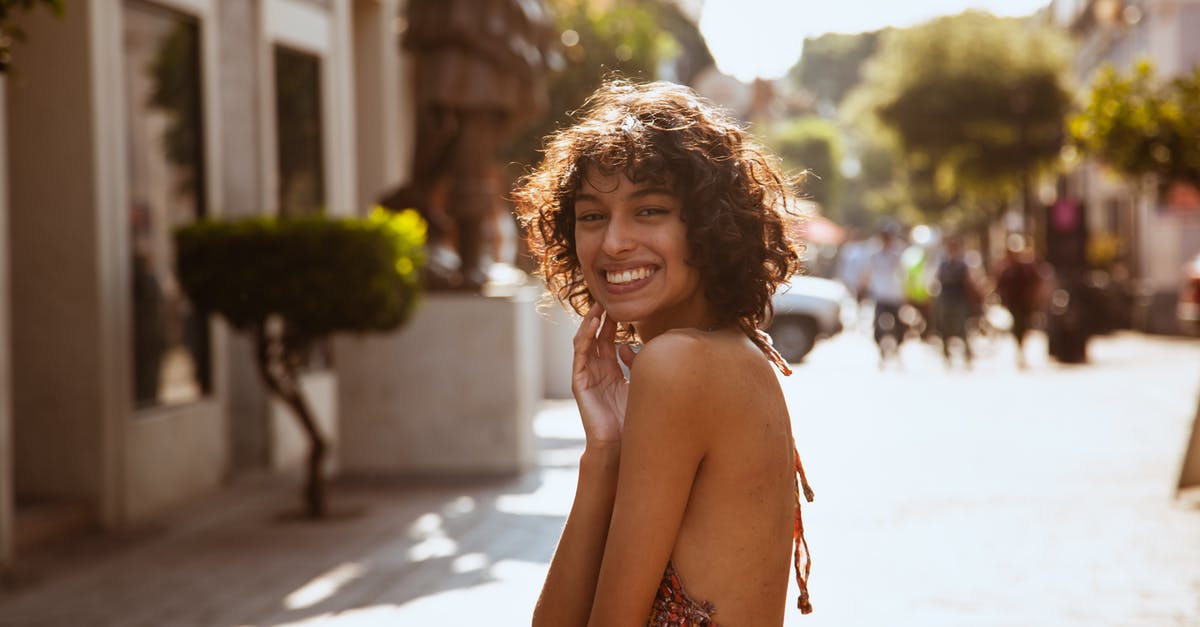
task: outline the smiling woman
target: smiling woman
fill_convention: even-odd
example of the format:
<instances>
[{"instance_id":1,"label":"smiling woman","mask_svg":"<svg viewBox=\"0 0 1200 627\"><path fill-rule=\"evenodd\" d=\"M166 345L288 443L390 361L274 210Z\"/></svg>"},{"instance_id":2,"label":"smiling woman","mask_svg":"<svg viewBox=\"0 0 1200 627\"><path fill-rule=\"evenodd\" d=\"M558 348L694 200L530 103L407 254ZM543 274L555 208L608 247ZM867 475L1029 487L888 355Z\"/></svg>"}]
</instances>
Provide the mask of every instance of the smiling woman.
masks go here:
<instances>
[{"instance_id":1,"label":"smiling woman","mask_svg":"<svg viewBox=\"0 0 1200 627\"><path fill-rule=\"evenodd\" d=\"M580 122L550 138L542 166L521 181L514 195L535 256L553 295L583 316L575 341L572 386L586 438L575 499L534 614L534 625L716 625L716 619L733 624L782 625L790 555L794 559L802 612L812 611L807 596L808 555L799 513L800 486L812 500L794 445L787 408L770 364L791 373L759 327L769 315L771 295L800 265L786 227L794 197L775 164L732 120L687 88L665 83L639 85L613 80L591 97Z\"/></svg>"}]
</instances>

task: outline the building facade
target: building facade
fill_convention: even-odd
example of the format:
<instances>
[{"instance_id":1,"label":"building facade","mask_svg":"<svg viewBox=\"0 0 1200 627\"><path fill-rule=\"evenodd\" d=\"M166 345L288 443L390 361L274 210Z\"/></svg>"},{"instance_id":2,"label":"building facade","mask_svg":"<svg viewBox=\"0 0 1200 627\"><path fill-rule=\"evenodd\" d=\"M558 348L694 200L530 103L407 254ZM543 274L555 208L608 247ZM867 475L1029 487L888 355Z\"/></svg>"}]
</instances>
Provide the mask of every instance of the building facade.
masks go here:
<instances>
[{"instance_id":1,"label":"building facade","mask_svg":"<svg viewBox=\"0 0 1200 627\"><path fill-rule=\"evenodd\" d=\"M191 309L173 274L172 231L200 218L300 214L321 210L334 216L360 213L387 187L403 181L411 148L406 69L396 41L404 0L93 0L68 3L63 17L36 10L20 19L28 41L15 46L14 73L0 84L0 309L0 564L65 529L126 528L216 488L235 474L288 466L298 442L259 386L246 341ZM334 376L317 368L309 379L328 415L336 411Z\"/></svg>"},{"instance_id":2,"label":"building facade","mask_svg":"<svg viewBox=\"0 0 1200 627\"><path fill-rule=\"evenodd\" d=\"M1175 301L1184 263L1200 252L1200 195L1176 185L1160 195L1156 181L1144 181L1140 188L1097 162L1085 159L1066 177L1065 193L1083 205L1092 248L1102 251L1113 246L1097 245L1112 242L1116 255L1128 273L1136 290L1132 324L1137 328L1153 332L1176 332ZM1200 31L1200 0L1055 0L1050 8L1055 23L1070 32L1077 45L1073 67L1076 83L1085 90L1097 71L1108 64L1126 73L1143 58L1153 63L1160 78L1189 73L1200 64L1200 40L1193 35Z\"/></svg>"}]
</instances>

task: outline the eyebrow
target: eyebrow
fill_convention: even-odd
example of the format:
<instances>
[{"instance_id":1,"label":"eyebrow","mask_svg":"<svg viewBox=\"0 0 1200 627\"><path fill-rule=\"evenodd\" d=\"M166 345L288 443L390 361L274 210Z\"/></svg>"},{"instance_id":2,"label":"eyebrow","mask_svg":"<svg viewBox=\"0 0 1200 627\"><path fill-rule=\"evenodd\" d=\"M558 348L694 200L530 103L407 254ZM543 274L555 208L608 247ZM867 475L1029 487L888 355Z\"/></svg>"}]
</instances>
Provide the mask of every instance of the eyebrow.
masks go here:
<instances>
[{"instance_id":1,"label":"eyebrow","mask_svg":"<svg viewBox=\"0 0 1200 627\"><path fill-rule=\"evenodd\" d=\"M648 196L663 195L674 198L674 192L667 188L662 186L651 186L637 189L628 195L632 198L643 198ZM575 202L586 201L599 202L599 197L594 194L586 192L578 192L575 197Z\"/></svg>"}]
</instances>

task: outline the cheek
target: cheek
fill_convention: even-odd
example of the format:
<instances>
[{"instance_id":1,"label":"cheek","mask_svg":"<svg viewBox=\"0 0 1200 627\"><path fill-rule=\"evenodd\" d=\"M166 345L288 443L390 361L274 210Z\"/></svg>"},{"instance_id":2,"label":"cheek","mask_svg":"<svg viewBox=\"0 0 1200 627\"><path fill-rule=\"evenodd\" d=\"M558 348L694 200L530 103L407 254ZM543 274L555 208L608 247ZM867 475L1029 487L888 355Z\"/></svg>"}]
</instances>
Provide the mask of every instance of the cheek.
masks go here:
<instances>
[{"instance_id":1,"label":"cheek","mask_svg":"<svg viewBox=\"0 0 1200 627\"><path fill-rule=\"evenodd\" d=\"M661 237L657 238L656 246L663 257L676 264L686 264L690 254L685 232L682 227L663 233Z\"/></svg>"},{"instance_id":2,"label":"cheek","mask_svg":"<svg viewBox=\"0 0 1200 627\"><path fill-rule=\"evenodd\" d=\"M575 239L575 256L584 272L589 272L593 264L596 248L592 238L582 233L577 233Z\"/></svg>"}]
</instances>

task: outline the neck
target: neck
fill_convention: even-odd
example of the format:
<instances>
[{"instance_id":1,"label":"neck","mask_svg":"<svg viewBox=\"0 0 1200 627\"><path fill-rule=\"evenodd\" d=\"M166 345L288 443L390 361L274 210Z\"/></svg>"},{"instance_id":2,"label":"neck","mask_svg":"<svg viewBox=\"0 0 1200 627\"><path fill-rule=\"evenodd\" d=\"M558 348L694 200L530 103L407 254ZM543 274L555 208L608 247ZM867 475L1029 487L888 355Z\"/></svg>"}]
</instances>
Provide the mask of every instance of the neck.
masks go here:
<instances>
[{"instance_id":1,"label":"neck","mask_svg":"<svg viewBox=\"0 0 1200 627\"><path fill-rule=\"evenodd\" d=\"M648 342L655 337L673 329L695 329L703 331L716 331L718 327L715 320L715 316L710 315L705 311L680 319L668 321L660 320L649 320L639 321L634 323L639 341L644 343Z\"/></svg>"}]
</instances>

